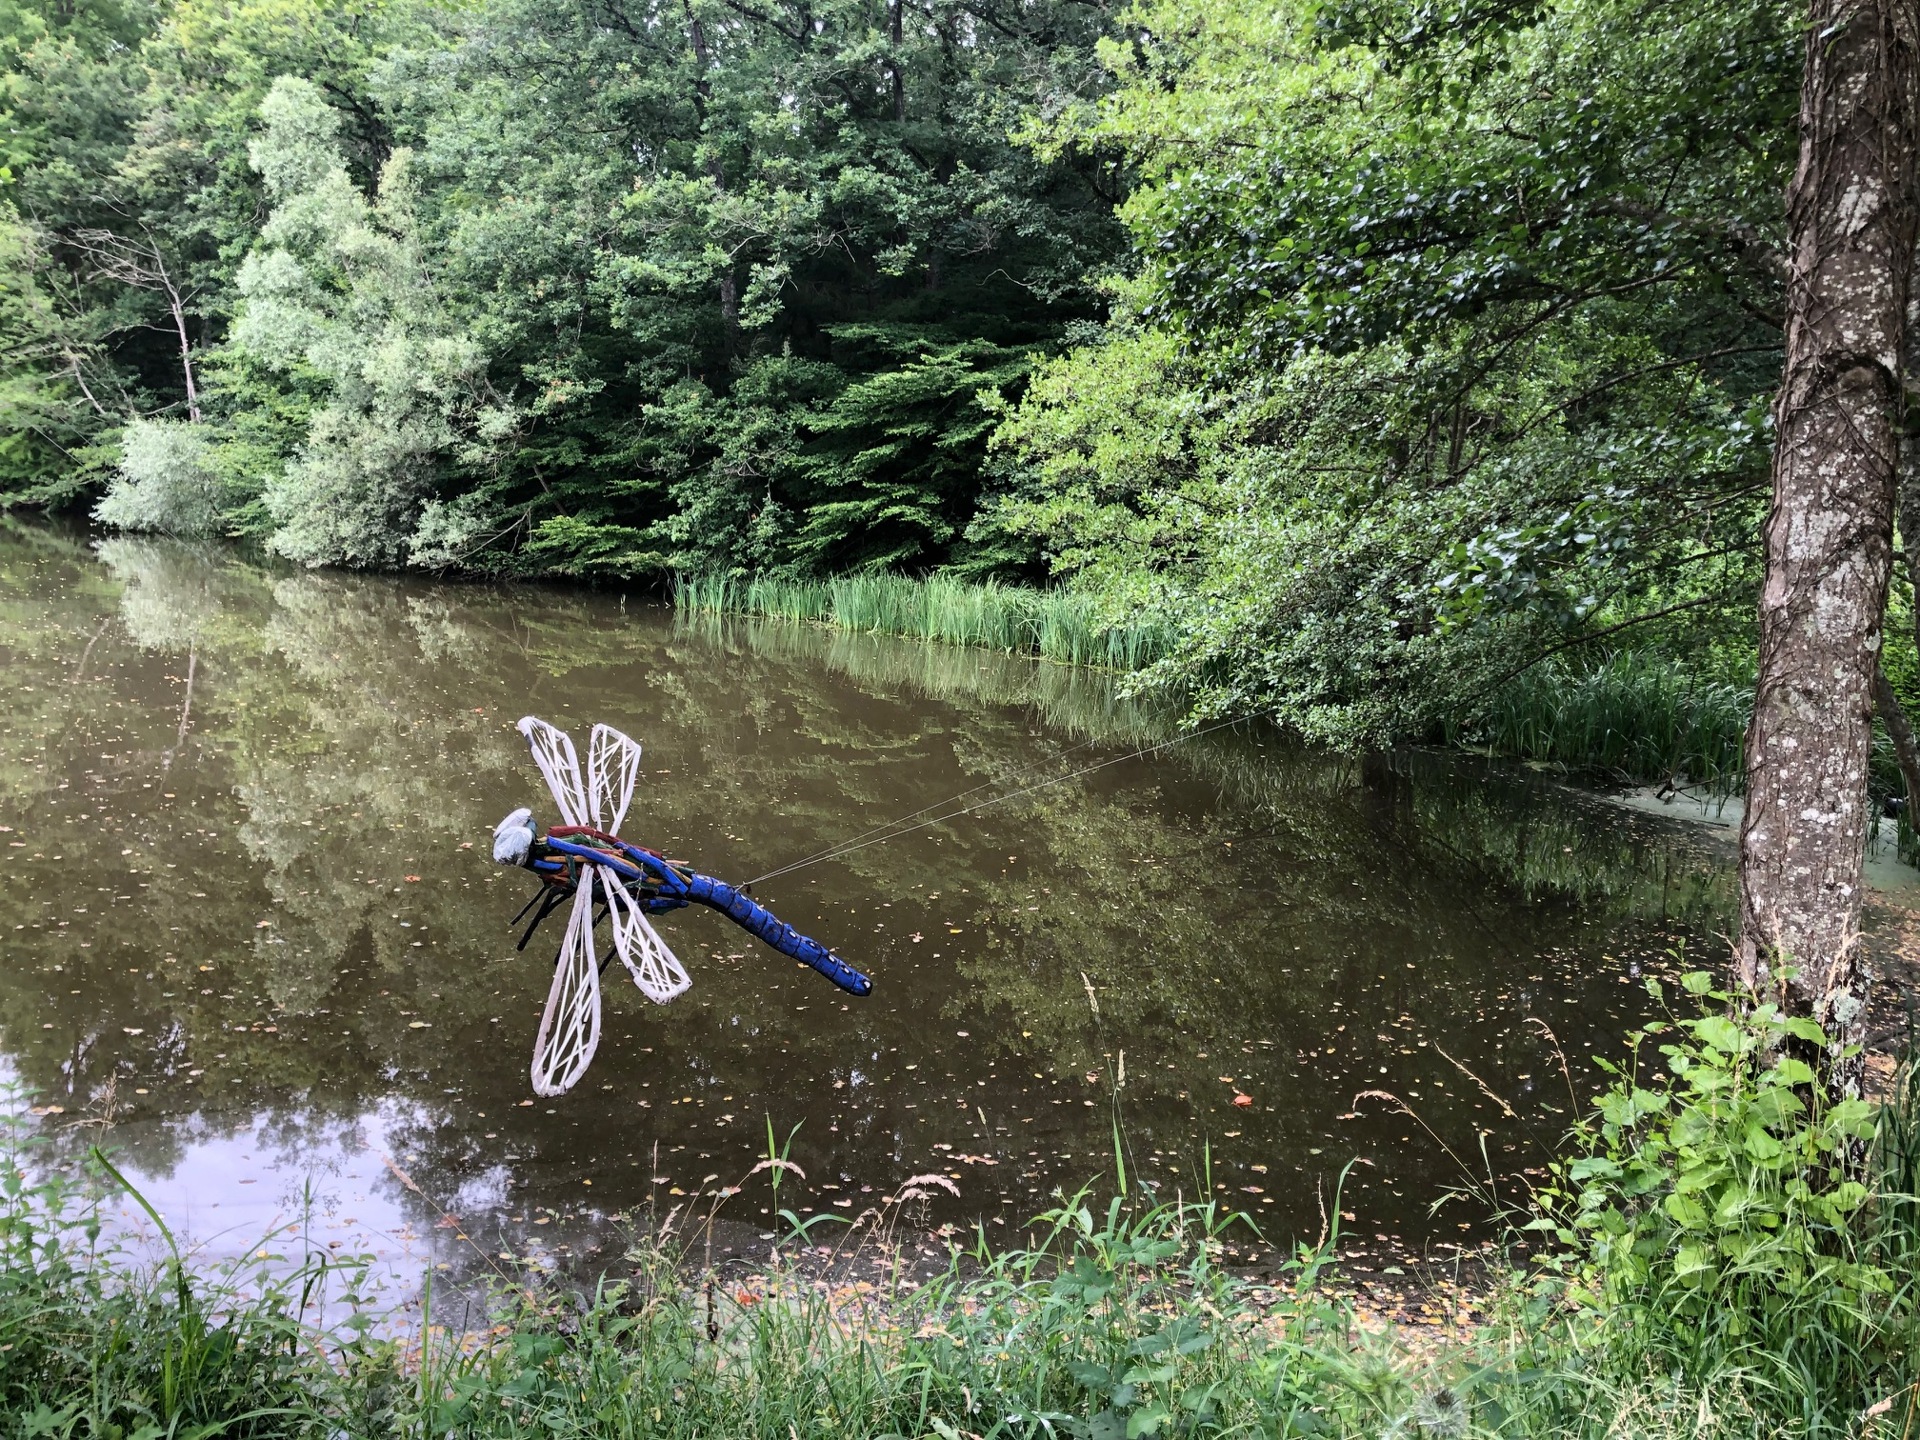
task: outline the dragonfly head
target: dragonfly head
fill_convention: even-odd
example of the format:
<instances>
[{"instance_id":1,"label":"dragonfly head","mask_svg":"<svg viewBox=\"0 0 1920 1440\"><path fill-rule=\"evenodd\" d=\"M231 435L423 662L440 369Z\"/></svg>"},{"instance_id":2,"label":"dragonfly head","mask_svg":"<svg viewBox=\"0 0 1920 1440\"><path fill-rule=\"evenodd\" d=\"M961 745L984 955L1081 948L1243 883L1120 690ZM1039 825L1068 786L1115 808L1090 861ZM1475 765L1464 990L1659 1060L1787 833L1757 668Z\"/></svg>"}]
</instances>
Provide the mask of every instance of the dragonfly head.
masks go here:
<instances>
[{"instance_id":1,"label":"dragonfly head","mask_svg":"<svg viewBox=\"0 0 1920 1440\"><path fill-rule=\"evenodd\" d=\"M493 858L497 863L518 866L526 864L535 835L531 809L523 807L510 812L496 827L494 833Z\"/></svg>"}]
</instances>

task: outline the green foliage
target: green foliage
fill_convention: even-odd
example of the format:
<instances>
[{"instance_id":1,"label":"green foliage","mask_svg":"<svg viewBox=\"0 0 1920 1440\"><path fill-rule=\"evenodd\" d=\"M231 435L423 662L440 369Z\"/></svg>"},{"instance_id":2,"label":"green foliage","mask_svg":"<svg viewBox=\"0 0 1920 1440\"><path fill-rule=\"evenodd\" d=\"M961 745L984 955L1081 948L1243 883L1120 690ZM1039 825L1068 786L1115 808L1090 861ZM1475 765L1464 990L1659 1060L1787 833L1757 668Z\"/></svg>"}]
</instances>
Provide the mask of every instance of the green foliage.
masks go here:
<instances>
[{"instance_id":1,"label":"green foliage","mask_svg":"<svg viewBox=\"0 0 1920 1440\"><path fill-rule=\"evenodd\" d=\"M17 225L0 258L0 339L12 362L0 399L0 498L50 502L98 487L104 466L89 455L134 419L192 418L207 425L208 464L221 478L221 528L257 534L301 562L635 576L670 567L758 572L1024 560L970 543L991 414L976 397L1020 388L1031 358L1101 306L1089 278L1119 252L1110 175L1090 161L1040 159L1008 138L1022 109L1092 94L1102 82L1092 55L1106 12L1056 1L889 13L865 0L734 8L386 0L322 7L309 0L173 1L50 22L23 16L8 34L0 108Z\"/></svg>"},{"instance_id":2,"label":"green foliage","mask_svg":"<svg viewBox=\"0 0 1920 1440\"><path fill-rule=\"evenodd\" d=\"M1143 328L1123 312L1100 334L1099 341L1040 364L1021 403L996 402L1002 419L991 444L1008 459L1011 482L975 524L975 535L1017 547L1037 546L1052 570L1108 592L1140 591L1165 572L1189 570L1201 561L1198 520L1230 502L1238 467L1272 407L1208 394L1203 374L1166 331Z\"/></svg>"},{"instance_id":3,"label":"green foliage","mask_svg":"<svg viewBox=\"0 0 1920 1440\"><path fill-rule=\"evenodd\" d=\"M1771 1392L1783 1412L1834 1420L1866 1408L1878 1388L1898 1385L1912 1356L1912 1272L1891 1267L1883 1239L1904 1239L1908 1225L1884 1226L1865 1161L1877 1128L1876 1107L1858 1098L1825 1099L1806 1060L1829 1043L1816 1023L1714 988L1711 976L1695 972L1683 977L1687 992L1715 1005L1700 1017L1656 1023L1633 1041L1632 1057L1575 1136L1573 1158L1557 1163L1537 1199L1542 1213L1529 1224L1553 1247L1542 1263L1546 1294L1574 1307L1585 1363L1618 1374L1643 1374L1650 1366L1700 1385L1734 1373ZM1658 1036L1659 1066L1643 1051Z\"/></svg>"},{"instance_id":4,"label":"green foliage","mask_svg":"<svg viewBox=\"0 0 1920 1440\"><path fill-rule=\"evenodd\" d=\"M89 421L81 364L96 348L86 326L72 316L48 267L49 235L40 227L21 219L10 205L0 204L0 496L16 495L38 503L60 503L98 479L99 460L89 449L95 426Z\"/></svg>"},{"instance_id":5,"label":"green foliage","mask_svg":"<svg viewBox=\"0 0 1920 1440\"><path fill-rule=\"evenodd\" d=\"M812 500L792 544L797 558L815 570L876 569L954 553L954 541L975 513L982 453L995 422L976 397L1017 387L1029 364L1022 353L983 340L923 350L895 368L846 387L827 407L803 423L811 445L798 468ZM835 340L846 344L853 334L840 330Z\"/></svg>"},{"instance_id":6,"label":"green foliage","mask_svg":"<svg viewBox=\"0 0 1920 1440\"><path fill-rule=\"evenodd\" d=\"M1472 732L1489 745L1639 772L1672 762L1724 774L1715 715L1685 719L1643 682L1648 733L1627 735L1598 711L1635 709L1576 648L1594 639L1675 656L1750 648L1768 402L1778 355L1781 207L1797 92L1797 12L1772 0L1718 0L1656 23L1622 0L1564 0L1436 15L1419 0L1264 6L1143 0L1124 15L1058 0L913 10L861 0L652 9L605 2L174 0L6 20L3 163L12 207L0 252L0 495L37 504L92 497L115 475L132 421L200 417L223 530L256 536L299 561L654 580L670 574L792 580L936 570L1033 587L1050 578L1096 598L1032 610L952 595L912 617L878 594L852 623L1127 666L1207 713L1270 713L1307 737L1353 745ZM1520 740L1538 685L1505 682L1545 652L1565 653L1584 690ZM152 524L139 505L112 504L105 517Z\"/></svg>"},{"instance_id":7,"label":"green foliage","mask_svg":"<svg viewBox=\"0 0 1920 1440\"><path fill-rule=\"evenodd\" d=\"M263 131L249 151L277 204L234 282L243 301L231 336L235 351L268 369L321 379L327 399L314 413L294 457L266 486L263 506L274 522L272 548L305 564L393 565L407 558L446 565L499 524L499 517L471 494L453 505L433 503L438 480L465 438L496 440L513 433L518 416L490 390L480 347L447 312L421 249L411 150L397 149L381 168L377 196L371 203L355 188L337 141L339 118L309 81L283 76L262 101Z\"/></svg>"},{"instance_id":8,"label":"green foliage","mask_svg":"<svg viewBox=\"0 0 1920 1440\"><path fill-rule=\"evenodd\" d=\"M213 364L237 300L234 278L268 209L247 154L259 107L275 75L297 73L347 103L341 141L360 174L392 146L391 133L366 96L373 57L408 37L418 37L429 10L408 0L322 5L310 0L265 0L241 4L119 4L110 2L49 7L13 26L0 22L0 160L11 213L26 218L36 235L30 269L40 304L17 338L34 363L8 375L35 391L36 418L0 411L0 436L39 436L34 462L0 474L0 503L58 504L101 486L111 472L115 434L128 420L190 414L187 374ZM212 395L201 374L200 399L211 420L227 422L249 397ZM260 488L256 473L226 477L235 505Z\"/></svg>"},{"instance_id":9,"label":"green foliage","mask_svg":"<svg viewBox=\"0 0 1920 1440\"><path fill-rule=\"evenodd\" d=\"M676 577L674 607L691 612L736 613L797 620L820 620L846 629L1037 655L1067 663L1127 671L1144 669L1169 650L1174 639L1160 618L1126 615L1095 595L1063 590L1041 591L939 575L920 579L869 572L820 582L759 577L739 582L723 575Z\"/></svg>"},{"instance_id":10,"label":"green foliage","mask_svg":"<svg viewBox=\"0 0 1920 1440\"><path fill-rule=\"evenodd\" d=\"M1080 1194L1034 1221L1040 1237L1029 1247L953 1252L951 1269L922 1287L902 1286L872 1309L842 1309L800 1273L783 1269L728 1285L720 1304L703 1311L699 1290L675 1273L662 1252L642 1250L634 1283L602 1288L576 1319L540 1296L505 1297L507 1339L478 1349L430 1346L416 1378L389 1351L364 1358L353 1382L386 1402L368 1416L372 1428L424 1428L478 1437L526 1434L529 1427L591 1423L594 1433L613 1437L723 1435L782 1437L983 1434L1109 1436L1225 1433L1232 1425L1295 1426L1279 1433L1317 1433L1344 1400L1348 1377L1375 1369L1363 1359L1332 1360L1345 1320L1337 1304L1312 1294L1317 1265L1312 1255L1285 1267L1303 1294L1268 1326L1249 1332L1242 1286L1217 1267L1218 1233L1230 1217L1202 1204L1133 1210L1120 1200L1097 1210Z\"/></svg>"},{"instance_id":11,"label":"green foliage","mask_svg":"<svg viewBox=\"0 0 1920 1440\"><path fill-rule=\"evenodd\" d=\"M1153 242L1163 313L1253 354L1282 360L1303 344L1339 354L1391 341L1448 356L1448 381L1500 363L1490 352L1579 308L1597 305L1623 332L1655 318L1609 302L1663 275L1668 320L1726 315L1737 301L1769 303L1778 284L1755 249L1778 217L1777 183L1792 159L1799 59L1791 12L1769 0L1693 10L1651 27L1638 7L1603 1L1485 8L1477 23L1422 27L1418 3L1365 1L1279 16L1273 37L1295 63L1267 89L1284 108L1319 105L1331 123L1313 132L1263 127L1251 155L1211 154L1200 164L1166 146L1148 160L1163 183L1143 192L1133 208ZM1159 13L1177 39L1139 66L1143 76L1182 70L1193 17L1178 5Z\"/></svg>"},{"instance_id":12,"label":"green foliage","mask_svg":"<svg viewBox=\"0 0 1920 1440\"><path fill-rule=\"evenodd\" d=\"M1745 734L1752 707L1751 681L1707 679L1699 662L1682 663L1653 652L1624 651L1585 665L1558 656L1539 663L1497 688L1474 719L1448 727L1450 741L1628 780L1699 786L1723 795L1742 788Z\"/></svg>"},{"instance_id":13,"label":"green foliage","mask_svg":"<svg viewBox=\"0 0 1920 1440\"><path fill-rule=\"evenodd\" d=\"M1178 616L1183 643L1157 677L1189 688L1207 711L1270 711L1309 736L1347 743L1431 738L1472 718L1504 678L1541 654L1683 612L1690 626L1747 645L1768 395L1777 361L1778 235L1799 69L1792 12L1739 0L1651 23L1641 6L1579 0L1438 15L1418 3L1255 6L1148 0L1101 51L1116 87L1102 99L1028 125L1043 154L1117 145L1141 180L1124 209L1141 263L1102 339L1044 365L999 432L1010 472L1004 496L983 521L1038 546L1057 570Z\"/></svg>"}]
</instances>

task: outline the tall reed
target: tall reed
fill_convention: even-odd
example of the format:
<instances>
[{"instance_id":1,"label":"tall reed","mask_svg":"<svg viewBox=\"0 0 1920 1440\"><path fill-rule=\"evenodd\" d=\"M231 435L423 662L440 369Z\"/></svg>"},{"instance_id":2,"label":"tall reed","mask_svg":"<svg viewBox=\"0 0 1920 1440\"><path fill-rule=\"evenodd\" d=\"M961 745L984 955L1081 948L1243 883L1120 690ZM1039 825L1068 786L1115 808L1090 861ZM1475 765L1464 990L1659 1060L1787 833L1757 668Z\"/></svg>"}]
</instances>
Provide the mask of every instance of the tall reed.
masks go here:
<instances>
[{"instance_id":1,"label":"tall reed","mask_svg":"<svg viewBox=\"0 0 1920 1440\"><path fill-rule=\"evenodd\" d=\"M1648 782L1675 779L1725 794L1740 788L1744 739L1752 702L1752 685L1704 677L1676 659L1622 651L1590 666L1558 658L1538 664L1499 689L1477 719L1455 728L1448 739L1505 754Z\"/></svg>"},{"instance_id":2,"label":"tall reed","mask_svg":"<svg viewBox=\"0 0 1920 1440\"><path fill-rule=\"evenodd\" d=\"M1125 671L1142 669L1169 654L1176 638L1174 624L1161 615L1117 614L1109 601L1072 591L1032 589L938 574L922 578L882 574L856 574L815 581L693 574L676 576L673 603L677 610L820 621L845 629L1034 655L1070 664Z\"/></svg>"}]
</instances>

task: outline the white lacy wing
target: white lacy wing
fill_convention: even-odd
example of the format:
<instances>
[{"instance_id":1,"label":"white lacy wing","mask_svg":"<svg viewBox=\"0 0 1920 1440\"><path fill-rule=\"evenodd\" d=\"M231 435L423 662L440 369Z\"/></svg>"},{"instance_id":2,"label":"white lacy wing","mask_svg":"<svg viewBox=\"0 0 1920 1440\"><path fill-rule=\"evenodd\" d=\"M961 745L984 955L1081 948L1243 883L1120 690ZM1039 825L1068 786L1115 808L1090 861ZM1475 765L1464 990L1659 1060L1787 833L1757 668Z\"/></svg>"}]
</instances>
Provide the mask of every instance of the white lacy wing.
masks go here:
<instances>
[{"instance_id":1,"label":"white lacy wing","mask_svg":"<svg viewBox=\"0 0 1920 1440\"><path fill-rule=\"evenodd\" d=\"M633 899L618 882L610 880L603 882L609 901L614 939L620 957L640 990L656 1003L667 1003L688 989L691 982L687 973Z\"/></svg>"},{"instance_id":2,"label":"white lacy wing","mask_svg":"<svg viewBox=\"0 0 1920 1440\"><path fill-rule=\"evenodd\" d=\"M518 731L528 739L534 760L549 785L564 824L577 826L589 824L589 809L577 754L567 733L529 714L518 722Z\"/></svg>"},{"instance_id":3,"label":"white lacy wing","mask_svg":"<svg viewBox=\"0 0 1920 1440\"><path fill-rule=\"evenodd\" d=\"M583 866L536 1043L531 1071L534 1093L544 1097L559 1096L571 1088L587 1070L598 1044L601 1014L598 966L594 949L593 868Z\"/></svg>"},{"instance_id":4,"label":"white lacy wing","mask_svg":"<svg viewBox=\"0 0 1920 1440\"><path fill-rule=\"evenodd\" d=\"M641 746L625 734L603 724L595 724L590 735L587 776L594 825L610 833L617 833L631 802L640 768Z\"/></svg>"}]
</instances>

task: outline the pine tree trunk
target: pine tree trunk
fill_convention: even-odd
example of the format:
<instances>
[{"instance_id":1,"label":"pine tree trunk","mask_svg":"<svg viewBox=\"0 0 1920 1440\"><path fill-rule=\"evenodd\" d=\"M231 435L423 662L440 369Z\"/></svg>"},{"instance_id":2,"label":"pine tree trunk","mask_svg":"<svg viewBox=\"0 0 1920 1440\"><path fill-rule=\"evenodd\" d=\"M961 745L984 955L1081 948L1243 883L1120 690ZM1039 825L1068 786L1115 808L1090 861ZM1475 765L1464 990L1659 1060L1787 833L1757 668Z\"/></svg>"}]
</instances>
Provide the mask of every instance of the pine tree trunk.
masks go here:
<instances>
[{"instance_id":1,"label":"pine tree trunk","mask_svg":"<svg viewBox=\"0 0 1920 1440\"><path fill-rule=\"evenodd\" d=\"M1834 1039L1822 1060L1829 1093L1859 1093L1859 1061L1842 1058L1842 1047L1860 1039L1867 977L1857 943L1867 825L1866 778L1884 605L1890 570L1908 273L1915 241L1914 159L1916 20L1911 0L1812 0L1805 54L1799 162L1788 193L1790 256L1785 367L1774 411L1776 437L1760 621L1759 679L1747 745L1748 799L1741 839L1742 922L1736 961L1745 984L1780 994L1789 1011L1818 1020Z\"/></svg>"}]
</instances>

